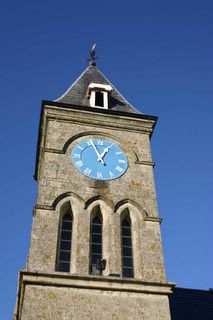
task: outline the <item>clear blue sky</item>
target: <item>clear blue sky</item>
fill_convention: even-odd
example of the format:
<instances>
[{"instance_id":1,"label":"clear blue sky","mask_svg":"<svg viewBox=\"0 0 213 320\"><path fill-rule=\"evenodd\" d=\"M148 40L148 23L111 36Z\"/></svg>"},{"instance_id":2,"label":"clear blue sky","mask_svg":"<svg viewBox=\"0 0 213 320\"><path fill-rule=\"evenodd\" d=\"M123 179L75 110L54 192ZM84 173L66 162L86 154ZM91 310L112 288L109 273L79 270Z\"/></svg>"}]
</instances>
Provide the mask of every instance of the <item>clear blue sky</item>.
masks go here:
<instances>
[{"instance_id":1,"label":"clear blue sky","mask_svg":"<svg viewBox=\"0 0 213 320\"><path fill-rule=\"evenodd\" d=\"M1 48L0 53L1 127L1 229L0 233L1 255L1 304L0 319L11 319L15 301L18 271L25 266L29 245L33 207L36 196L36 184L33 180L38 125L41 99L53 100L59 97L87 66L82 62L88 55L88 50L93 43L97 42L97 53L103 57L98 62L99 68L134 106L146 114L159 115L159 121L152 140L153 158L156 163L155 173L160 215L164 218L162 225L162 234L167 275L168 280L177 282L177 286L208 289L213 286L212 275L213 177L212 121L213 117L213 4L212 0L146 1L109 1L46 1L9 1L1 3L0 20Z\"/></svg>"}]
</instances>

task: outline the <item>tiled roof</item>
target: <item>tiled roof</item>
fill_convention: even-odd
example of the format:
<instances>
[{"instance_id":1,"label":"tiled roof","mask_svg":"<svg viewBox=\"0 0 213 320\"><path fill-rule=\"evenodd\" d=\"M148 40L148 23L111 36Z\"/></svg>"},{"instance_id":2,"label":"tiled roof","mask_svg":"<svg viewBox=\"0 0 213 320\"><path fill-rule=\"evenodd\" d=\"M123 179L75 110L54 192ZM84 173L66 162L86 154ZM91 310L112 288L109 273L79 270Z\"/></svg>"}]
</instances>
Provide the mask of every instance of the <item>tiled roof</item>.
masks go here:
<instances>
[{"instance_id":1,"label":"tiled roof","mask_svg":"<svg viewBox=\"0 0 213 320\"><path fill-rule=\"evenodd\" d=\"M170 302L171 318L173 320L213 320L213 291L209 290L186 289L184 288L174 288L173 292L169 298Z\"/></svg>"},{"instance_id":2,"label":"tiled roof","mask_svg":"<svg viewBox=\"0 0 213 320\"><path fill-rule=\"evenodd\" d=\"M86 96L88 86L91 82L101 84L107 85L111 85L112 89L109 104L109 109L113 110L126 112L131 113L136 113L140 114L140 112L138 111L129 103L126 100L116 89L109 81L100 71L96 66L92 66L90 65L62 96L56 100L57 102L82 106L86 106L90 107L89 100Z\"/></svg>"}]
</instances>

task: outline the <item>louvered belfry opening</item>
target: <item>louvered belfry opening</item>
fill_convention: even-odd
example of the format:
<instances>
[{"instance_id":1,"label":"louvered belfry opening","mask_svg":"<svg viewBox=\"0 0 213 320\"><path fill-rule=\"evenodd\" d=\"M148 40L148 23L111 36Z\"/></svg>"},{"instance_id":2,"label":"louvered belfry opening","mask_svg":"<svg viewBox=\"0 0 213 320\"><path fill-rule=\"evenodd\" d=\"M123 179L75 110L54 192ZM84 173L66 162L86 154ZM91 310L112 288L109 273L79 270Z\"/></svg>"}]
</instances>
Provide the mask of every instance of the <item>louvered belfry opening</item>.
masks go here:
<instances>
[{"instance_id":1,"label":"louvered belfry opening","mask_svg":"<svg viewBox=\"0 0 213 320\"><path fill-rule=\"evenodd\" d=\"M125 216L121 224L121 238L122 258L122 276L126 278L133 278L134 276L133 261L132 242L131 222L129 215L127 216Z\"/></svg>"},{"instance_id":2,"label":"louvered belfry opening","mask_svg":"<svg viewBox=\"0 0 213 320\"><path fill-rule=\"evenodd\" d=\"M95 208L95 214L92 219L91 224L91 246L90 251L91 255L90 259L91 263L91 273L94 274L98 274L99 272L96 267L97 265L97 261L102 259L102 219L101 212L99 206Z\"/></svg>"},{"instance_id":3,"label":"louvered belfry opening","mask_svg":"<svg viewBox=\"0 0 213 320\"><path fill-rule=\"evenodd\" d=\"M66 205L66 209L65 212L62 212L60 224L59 229L58 250L57 259L57 265L56 267L57 271L68 272L70 272L71 254L72 233L72 229L73 219L72 213L70 205Z\"/></svg>"}]
</instances>

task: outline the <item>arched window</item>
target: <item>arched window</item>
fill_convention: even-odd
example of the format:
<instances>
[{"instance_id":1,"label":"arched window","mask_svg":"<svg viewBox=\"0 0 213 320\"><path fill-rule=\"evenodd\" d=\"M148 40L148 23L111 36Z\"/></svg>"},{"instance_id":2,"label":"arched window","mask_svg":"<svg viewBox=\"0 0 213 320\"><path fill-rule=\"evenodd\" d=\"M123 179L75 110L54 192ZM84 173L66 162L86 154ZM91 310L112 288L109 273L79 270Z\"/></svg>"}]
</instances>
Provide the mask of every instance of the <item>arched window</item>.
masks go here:
<instances>
[{"instance_id":1,"label":"arched window","mask_svg":"<svg viewBox=\"0 0 213 320\"><path fill-rule=\"evenodd\" d=\"M95 216L93 218L91 224L91 247L90 251L91 271L92 274L97 274L101 273L97 270L96 265L97 267L97 261L102 259L102 220L99 206L98 208L96 208Z\"/></svg>"},{"instance_id":2,"label":"arched window","mask_svg":"<svg viewBox=\"0 0 213 320\"><path fill-rule=\"evenodd\" d=\"M70 205L67 205L64 214L62 211L62 214L59 229L58 249L56 270L59 271L66 272L70 272L71 251L72 231L72 214L71 210Z\"/></svg>"},{"instance_id":3,"label":"arched window","mask_svg":"<svg viewBox=\"0 0 213 320\"><path fill-rule=\"evenodd\" d=\"M121 239L122 259L122 276L126 278L133 278L134 276L133 264L132 245L131 226L131 222L129 218L127 217L126 217L122 220L121 227Z\"/></svg>"}]
</instances>

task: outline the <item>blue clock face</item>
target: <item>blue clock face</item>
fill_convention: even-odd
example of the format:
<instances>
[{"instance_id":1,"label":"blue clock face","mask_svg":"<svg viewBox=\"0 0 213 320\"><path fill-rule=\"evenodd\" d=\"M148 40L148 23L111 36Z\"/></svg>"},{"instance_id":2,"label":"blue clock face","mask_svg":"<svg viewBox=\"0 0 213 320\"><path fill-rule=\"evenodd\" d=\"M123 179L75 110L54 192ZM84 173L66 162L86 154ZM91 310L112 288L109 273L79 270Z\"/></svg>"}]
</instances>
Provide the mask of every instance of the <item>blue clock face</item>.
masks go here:
<instances>
[{"instance_id":1,"label":"blue clock face","mask_svg":"<svg viewBox=\"0 0 213 320\"><path fill-rule=\"evenodd\" d=\"M73 164L77 169L79 171L86 176L98 180L112 180L117 178L123 175L126 171L128 167L128 161L126 156L124 152L116 145L110 141L97 138L91 138L93 139L83 140L78 144L73 147L70 157Z\"/></svg>"}]
</instances>

